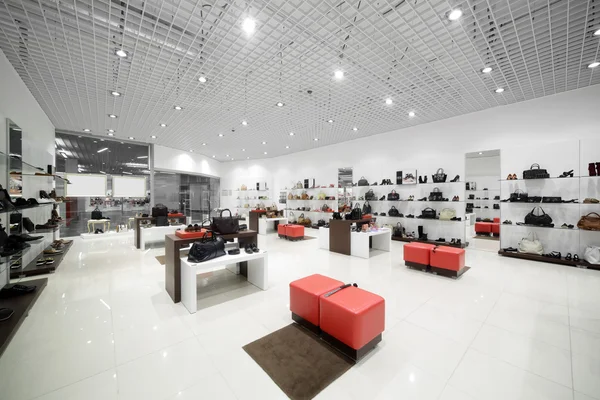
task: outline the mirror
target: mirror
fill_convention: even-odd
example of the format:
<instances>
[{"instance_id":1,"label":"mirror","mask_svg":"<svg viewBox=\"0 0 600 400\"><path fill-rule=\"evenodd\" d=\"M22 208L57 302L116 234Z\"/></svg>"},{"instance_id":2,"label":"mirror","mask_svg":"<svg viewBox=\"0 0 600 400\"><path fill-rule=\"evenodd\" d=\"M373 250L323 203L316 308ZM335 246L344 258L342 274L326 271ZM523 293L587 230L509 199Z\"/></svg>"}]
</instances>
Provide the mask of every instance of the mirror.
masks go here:
<instances>
[{"instance_id":1,"label":"mirror","mask_svg":"<svg viewBox=\"0 0 600 400\"><path fill-rule=\"evenodd\" d=\"M7 125L9 144L8 142L9 152L9 173L8 190L11 197L18 197L22 196L23 190L22 165L22 132L21 128L8 118L7 121Z\"/></svg>"},{"instance_id":2,"label":"mirror","mask_svg":"<svg viewBox=\"0 0 600 400\"><path fill-rule=\"evenodd\" d=\"M353 168L350 167L346 168L338 168L338 211L343 210L344 206L350 207L352 203L352 197L353 175Z\"/></svg>"}]
</instances>

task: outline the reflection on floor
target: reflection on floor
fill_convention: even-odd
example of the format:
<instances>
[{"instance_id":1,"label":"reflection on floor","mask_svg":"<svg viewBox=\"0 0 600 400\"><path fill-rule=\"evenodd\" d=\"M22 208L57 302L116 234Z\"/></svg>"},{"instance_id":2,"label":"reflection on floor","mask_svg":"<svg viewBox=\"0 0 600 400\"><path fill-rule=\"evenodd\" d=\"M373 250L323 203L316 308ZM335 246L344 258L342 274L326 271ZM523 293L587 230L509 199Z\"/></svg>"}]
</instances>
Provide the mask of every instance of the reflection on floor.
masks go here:
<instances>
[{"instance_id":1,"label":"reflection on floor","mask_svg":"<svg viewBox=\"0 0 600 400\"><path fill-rule=\"evenodd\" d=\"M581 400L600 399L600 276L598 272L503 257L468 246L466 263L473 268L456 281L404 268L402 260L402 243L393 241L391 251L365 260L318 250L318 240L290 243L271 235L259 238L259 247L269 250L269 291L259 291L228 273L212 275L215 284L201 301L202 309L192 316L181 304L173 304L164 290L164 269L154 257L164 254L164 249L134 250L131 238L96 241L77 240L30 314L0 360L0 391L2 400L49 400L284 399L283 393L243 350L242 346L290 323L288 289L289 281L314 273L324 274L380 294L386 299L386 330L377 349L321 393L316 399L480 399L558 399ZM234 291L224 291L231 284Z\"/></svg>"},{"instance_id":2,"label":"reflection on floor","mask_svg":"<svg viewBox=\"0 0 600 400\"><path fill-rule=\"evenodd\" d=\"M487 251L493 252L497 253L500 249L500 240L492 240L485 238L472 237L469 242L469 247L472 249Z\"/></svg>"}]
</instances>

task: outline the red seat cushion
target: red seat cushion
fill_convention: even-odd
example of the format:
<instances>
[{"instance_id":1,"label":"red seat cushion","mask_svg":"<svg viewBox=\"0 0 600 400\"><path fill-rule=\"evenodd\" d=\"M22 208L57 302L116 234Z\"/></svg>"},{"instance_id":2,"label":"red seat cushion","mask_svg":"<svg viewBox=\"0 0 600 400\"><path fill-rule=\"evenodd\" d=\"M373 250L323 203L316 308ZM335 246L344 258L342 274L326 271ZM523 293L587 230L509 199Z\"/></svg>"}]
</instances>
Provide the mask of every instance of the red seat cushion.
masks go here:
<instances>
[{"instance_id":1,"label":"red seat cushion","mask_svg":"<svg viewBox=\"0 0 600 400\"><path fill-rule=\"evenodd\" d=\"M497 223L493 223L491 227L491 232L494 234L500 234L500 225Z\"/></svg>"},{"instance_id":2,"label":"red seat cushion","mask_svg":"<svg viewBox=\"0 0 600 400\"><path fill-rule=\"evenodd\" d=\"M429 265L430 259L430 252L435 246L435 245L423 243L415 242L404 244L404 261L425 265Z\"/></svg>"},{"instance_id":3,"label":"red seat cushion","mask_svg":"<svg viewBox=\"0 0 600 400\"><path fill-rule=\"evenodd\" d=\"M500 219L499 217L495 217L494 219L493 217L493 222L496 223L500 223Z\"/></svg>"},{"instance_id":4,"label":"red seat cushion","mask_svg":"<svg viewBox=\"0 0 600 400\"><path fill-rule=\"evenodd\" d=\"M285 224L278 224L278 235L281 235L286 236L286 229L287 225Z\"/></svg>"},{"instance_id":5,"label":"red seat cushion","mask_svg":"<svg viewBox=\"0 0 600 400\"><path fill-rule=\"evenodd\" d=\"M298 225L288 224L290 225L286 225L286 236L294 238L303 237L304 237L304 226Z\"/></svg>"},{"instance_id":6,"label":"red seat cushion","mask_svg":"<svg viewBox=\"0 0 600 400\"><path fill-rule=\"evenodd\" d=\"M465 265L465 251L464 249L445 246L439 246L431 250L430 265L433 267L455 271L460 271Z\"/></svg>"},{"instance_id":7,"label":"red seat cushion","mask_svg":"<svg viewBox=\"0 0 600 400\"><path fill-rule=\"evenodd\" d=\"M360 349L385 330L385 301L382 297L362 289L354 287L348 287L328 297L321 296L320 301L321 307L320 326L323 331L356 350Z\"/></svg>"},{"instance_id":8,"label":"red seat cushion","mask_svg":"<svg viewBox=\"0 0 600 400\"><path fill-rule=\"evenodd\" d=\"M320 311L319 297L328 292L343 285L345 283L319 274L314 274L290 283L290 310L295 314L306 320L316 326L319 326L319 309Z\"/></svg>"},{"instance_id":9,"label":"red seat cushion","mask_svg":"<svg viewBox=\"0 0 600 400\"><path fill-rule=\"evenodd\" d=\"M483 222L476 222L475 225L475 232L478 233L490 233L491 231L491 223Z\"/></svg>"}]
</instances>

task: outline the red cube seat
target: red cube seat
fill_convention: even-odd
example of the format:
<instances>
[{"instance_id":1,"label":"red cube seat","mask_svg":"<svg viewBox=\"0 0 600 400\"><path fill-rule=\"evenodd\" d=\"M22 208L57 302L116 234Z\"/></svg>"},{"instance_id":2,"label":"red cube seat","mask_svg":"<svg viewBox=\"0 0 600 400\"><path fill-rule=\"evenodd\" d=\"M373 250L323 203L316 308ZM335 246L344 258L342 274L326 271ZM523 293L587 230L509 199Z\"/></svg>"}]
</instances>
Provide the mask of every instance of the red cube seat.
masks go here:
<instances>
[{"instance_id":1,"label":"red cube seat","mask_svg":"<svg viewBox=\"0 0 600 400\"><path fill-rule=\"evenodd\" d=\"M304 226L292 224L288 224L287 226L286 224L286 230L285 230L287 238L291 240L296 240L303 239L304 237Z\"/></svg>"},{"instance_id":2,"label":"red cube seat","mask_svg":"<svg viewBox=\"0 0 600 400\"><path fill-rule=\"evenodd\" d=\"M431 250L430 262L431 270L439 273L449 275L446 273L450 272L449 276L457 276L461 274L465 266L465 250L461 248L450 247L446 246L438 246Z\"/></svg>"},{"instance_id":3,"label":"red cube seat","mask_svg":"<svg viewBox=\"0 0 600 400\"><path fill-rule=\"evenodd\" d=\"M412 242L404 245L404 249L403 249L405 265L412 267L421 268L426 268L430 263L430 254L435 245L431 244L422 243L416 242Z\"/></svg>"},{"instance_id":4,"label":"red cube seat","mask_svg":"<svg viewBox=\"0 0 600 400\"><path fill-rule=\"evenodd\" d=\"M500 218L498 217L494 217L493 220L493 222L499 224L500 222Z\"/></svg>"},{"instance_id":5,"label":"red cube seat","mask_svg":"<svg viewBox=\"0 0 600 400\"><path fill-rule=\"evenodd\" d=\"M290 309L292 313L292 319L314 331L319 332L320 306L319 300L320 296L329 292L345 284L340 281L318 274L314 274L290 283Z\"/></svg>"},{"instance_id":6,"label":"red cube seat","mask_svg":"<svg viewBox=\"0 0 600 400\"><path fill-rule=\"evenodd\" d=\"M475 230L476 234L487 234L491 233L491 223L483 222L476 222L475 225Z\"/></svg>"},{"instance_id":7,"label":"red cube seat","mask_svg":"<svg viewBox=\"0 0 600 400\"><path fill-rule=\"evenodd\" d=\"M496 223L493 223L491 226L491 231L494 236L499 236L500 234L500 224Z\"/></svg>"},{"instance_id":8,"label":"red cube seat","mask_svg":"<svg viewBox=\"0 0 600 400\"><path fill-rule=\"evenodd\" d=\"M287 238L286 231L287 224L278 224L277 229L279 238Z\"/></svg>"},{"instance_id":9,"label":"red cube seat","mask_svg":"<svg viewBox=\"0 0 600 400\"><path fill-rule=\"evenodd\" d=\"M352 286L341 290L328 297L324 296L320 297L320 325L322 332L322 338L355 360L359 359L376 345L381 339L381 335L385 328L385 301L382 297L362 289Z\"/></svg>"}]
</instances>

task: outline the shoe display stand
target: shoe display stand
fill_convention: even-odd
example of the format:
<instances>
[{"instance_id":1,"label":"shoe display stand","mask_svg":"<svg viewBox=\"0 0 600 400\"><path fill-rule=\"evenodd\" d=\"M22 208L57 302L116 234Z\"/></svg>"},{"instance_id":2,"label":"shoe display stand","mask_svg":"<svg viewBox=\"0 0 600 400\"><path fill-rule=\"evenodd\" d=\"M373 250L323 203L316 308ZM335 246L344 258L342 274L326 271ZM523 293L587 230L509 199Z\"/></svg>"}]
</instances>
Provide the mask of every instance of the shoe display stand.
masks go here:
<instances>
[{"instance_id":1,"label":"shoe display stand","mask_svg":"<svg viewBox=\"0 0 600 400\"><path fill-rule=\"evenodd\" d=\"M330 219L329 236L329 251L346 255L352 255L351 240L351 229L353 224L358 223L356 224L368 223L372 220L369 219L355 220L342 220Z\"/></svg>"},{"instance_id":2,"label":"shoe display stand","mask_svg":"<svg viewBox=\"0 0 600 400\"><path fill-rule=\"evenodd\" d=\"M36 245L31 242L32 246L28 249L29 251L23 253L23 263L24 267L17 269L12 269L10 273L10 278L15 279L32 276L52 273L56 271L60 265L60 264L71 247L73 243L72 242L63 246L61 254L52 255L50 254L44 254L44 250L51 248L49 245L46 245L47 241L40 239L39 241L41 245ZM37 265L37 261L40 257L54 259L52 264ZM25 257L29 254L36 257ZM27 263L24 262L28 259Z\"/></svg>"},{"instance_id":3,"label":"shoe display stand","mask_svg":"<svg viewBox=\"0 0 600 400\"><path fill-rule=\"evenodd\" d=\"M501 190L498 175L494 176L478 176L469 176L465 179L467 187L465 193L465 205L466 213L471 213L475 214L475 219L480 218L481 220L486 219L492 220L500 217L500 210L499 206L501 198L495 199L496 196L500 196ZM474 208L468 208L467 204L472 204ZM469 196L473 196L475 199L469 199ZM471 236L475 236L474 229ZM475 185L475 189L472 188L473 182ZM494 209L494 205L499 208Z\"/></svg>"},{"instance_id":4,"label":"shoe display stand","mask_svg":"<svg viewBox=\"0 0 600 400\"><path fill-rule=\"evenodd\" d=\"M36 290L34 292L9 298L0 298L0 308L8 308L13 310L13 314L8 320L0 321L0 358L22 323L27 316L29 311L35 303L45 288L47 283L47 278L42 278L40 279L30 280L25 283L29 286L36 286Z\"/></svg>"},{"instance_id":5,"label":"shoe display stand","mask_svg":"<svg viewBox=\"0 0 600 400\"><path fill-rule=\"evenodd\" d=\"M151 217L135 217L133 222L134 234L134 243L137 249L141 249L141 233L140 235L141 223L142 221L146 221L151 224L155 222L157 218ZM174 219L178 220L181 224L185 224L187 220L186 216L170 218L168 219Z\"/></svg>"},{"instance_id":6,"label":"shoe display stand","mask_svg":"<svg viewBox=\"0 0 600 400\"><path fill-rule=\"evenodd\" d=\"M536 146L535 159L530 148L519 148L501 151L501 176L505 178L510 174L516 174L519 179L501 179L501 199L508 199L518 188L530 196L560 196L562 200L569 201L575 199L576 203L539 203L502 201L500 205L501 211L501 241L499 254L503 256L583 268L600 269L600 265L593 265L583 260L584 249L590 245L600 246L600 231L591 231L576 228L581 216L594 212L600 213L600 204L584 204L583 199L588 198L600 199L600 176L588 176L588 163L600 159L600 139L587 139L579 141L570 141ZM518 249L519 240L533 234L543 244L543 253L560 252L561 258L509 251L504 250L510 248ZM535 207L541 207L552 219L553 227L529 225L524 224L524 218ZM523 171L529 169L532 163L538 163L541 168L548 170L550 178L534 179L522 179ZM579 261L564 259L569 253L580 257ZM573 177L558 177L564 172L572 170ZM572 228L562 228L563 224L572 225ZM513 224L504 224L508 220Z\"/></svg>"},{"instance_id":7,"label":"shoe display stand","mask_svg":"<svg viewBox=\"0 0 600 400\"><path fill-rule=\"evenodd\" d=\"M274 202L269 194L271 190L233 190L232 192L236 196L234 209L239 213L245 211L243 210L249 211L258 207L262 205L268 206ZM258 197L264 197L263 199L259 199Z\"/></svg>"}]
</instances>

